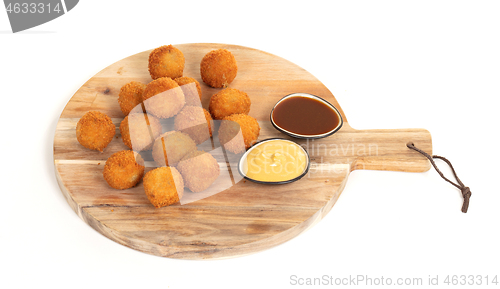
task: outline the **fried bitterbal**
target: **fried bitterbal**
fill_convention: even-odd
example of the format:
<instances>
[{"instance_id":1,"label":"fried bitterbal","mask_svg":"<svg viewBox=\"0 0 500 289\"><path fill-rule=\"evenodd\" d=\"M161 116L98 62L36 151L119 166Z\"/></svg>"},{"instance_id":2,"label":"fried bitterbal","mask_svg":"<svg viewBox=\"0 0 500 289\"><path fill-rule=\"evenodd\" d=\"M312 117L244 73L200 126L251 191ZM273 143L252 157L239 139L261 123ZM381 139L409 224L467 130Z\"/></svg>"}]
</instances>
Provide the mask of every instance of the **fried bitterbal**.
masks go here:
<instances>
[{"instance_id":1,"label":"fried bitterbal","mask_svg":"<svg viewBox=\"0 0 500 289\"><path fill-rule=\"evenodd\" d=\"M143 176L145 167L142 157L130 150L123 150L125 151L120 151L113 154L107 159L103 172L103 176L106 181L112 188L119 189L127 189L135 186L139 183Z\"/></svg>"},{"instance_id":2,"label":"fried bitterbal","mask_svg":"<svg viewBox=\"0 0 500 289\"><path fill-rule=\"evenodd\" d=\"M162 132L162 127L159 119L151 115L143 113L132 113L125 117L120 126L120 130L123 142L126 146L135 151L144 151L151 150L153 142Z\"/></svg>"},{"instance_id":3,"label":"fried bitterbal","mask_svg":"<svg viewBox=\"0 0 500 289\"><path fill-rule=\"evenodd\" d=\"M208 188L218 177L220 173L220 168L215 158L210 154L203 151L192 151L182 158L177 167L183 178L186 186L188 188L193 192L199 192Z\"/></svg>"},{"instance_id":4,"label":"fried bitterbal","mask_svg":"<svg viewBox=\"0 0 500 289\"><path fill-rule=\"evenodd\" d=\"M174 166L188 153L193 150L196 150L196 145L194 141L186 134L181 132L175 131L171 131L163 134L156 139L153 145L153 149L152 154L154 161L160 166Z\"/></svg>"},{"instance_id":5,"label":"fried bitterbal","mask_svg":"<svg viewBox=\"0 0 500 289\"><path fill-rule=\"evenodd\" d=\"M150 171L145 174L143 181L145 193L151 203L157 208L170 205L180 201L183 195L184 189L184 183L182 177L175 167L161 167Z\"/></svg>"},{"instance_id":6,"label":"fried bitterbal","mask_svg":"<svg viewBox=\"0 0 500 289\"><path fill-rule=\"evenodd\" d=\"M189 77L182 77L174 79L178 84L181 88L183 92L185 97L186 105L191 106L201 106L201 98L202 94L200 85L198 81L193 78Z\"/></svg>"},{"instance_id":7,"label":"fried bitterbal","mask_svg":"<svg viewBox=\"0 0 500 289\"><path fill-rule=\"evenodd\" d=\"M209 110L213 118L217 120L220 120L227 116L234 114L248 114L250 110L251 101L248 95L244 92L237 89L230 88L226 88L213 95L210 99Z\"/></svg>"},{"instance_id":8,"label":"fried bitterbal","mask_svg":"<svg viewBox=\"0 0 500 289\"><path fill-rule=\"evenodd\" d=\"M112 140L116 132L116 128L112 121L110 117L103 113L98 111L89 111L84 115L79 120L76 126L76 136L79 143L83 146L87 148L92 150L96 150L102 152Z\"/></svg>"},{"instance_id":9,"label":"fried bitterbal","mask_svg":"<svg viewBox=\"0 0 500 289\"><path fill-rule=\"evenodd\" d=\"M201 144L212 136L212 130L213 122L211 117L209 113L204 109L200 107L194 106L186 106L176 115L174 125L176 130L181 131L187 134L194 140L196 144Z\"/></svg>"},{"instance_id":10,"label":"fried bitterbal","mask_svg":"<svg viewBox=\"0 0 500 289\"><path fill-rule=\"evenodd\" d=\"M159 118L169 118L177 114L185 104L185 98L182 90L175 81L168 77L164 77L151 81L146 87L143 93L143 100L146 112L151 114Z\"/></svg>"},{"instance_id":11,"label":"fried bitterbal","mask_svg":"<svg viewBox=\"0 0 500 289\"><path fill-rule=\"evenodd\" d=\"M237 72L237 64L235 58L231 52L225 49L218 49L208 52L203 58L200 65L200 71L203 82L212 87L217 88L226 87L233 81L236 76Z\"/></svg>"},{"instance_id":12,"label":"fried bitterbal","mask_svg":"<svg viewBox=\"0 0 500 289\"><path fill-rule=\"evenodd\" d=\"M133 81L124 85L120 90L118 101L122 113L126 116L135 108L142 103L142 95L146 86L145 84Z\"/></svg>"},{"instance_id":13,"label":"fried bitterbal","mask_svg":"<svg viewBox=\"0 0 500 289\"><path fill-rule=\"evenodd\" d=\"M219 129L219 140L225 149L237 154L243 152L253 144L254 144L258 137L260 132L260 127L256 119L245 114L235 114L224 118Z\"/></svg>"},{"instance_id":14,"label":"fried bitterbal","mask_svg":"<svg viewBox=\"0 0 500 289\"><path fill-rule=\"evenodd\" d=\"M149 61L148 68L152 79L157 79L162 77L166 77L175 78L182 77L184 68L185 60L183 53L178 49L170 45L165 45L155 49L150 53L149 57Z\"/></svg>"}]
</instances>

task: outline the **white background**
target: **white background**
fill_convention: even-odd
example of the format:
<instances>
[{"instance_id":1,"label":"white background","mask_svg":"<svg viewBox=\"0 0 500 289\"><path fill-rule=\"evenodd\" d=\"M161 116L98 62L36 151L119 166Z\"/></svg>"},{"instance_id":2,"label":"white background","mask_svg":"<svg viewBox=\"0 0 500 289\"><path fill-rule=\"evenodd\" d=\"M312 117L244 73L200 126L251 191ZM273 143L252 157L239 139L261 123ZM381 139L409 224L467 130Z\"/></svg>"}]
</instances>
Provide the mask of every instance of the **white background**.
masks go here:
<instances>
[{"instance_id":1,"label":"white background","mask_svg":"<svg viewBox=\"0 0 500 289\"><path fill-rule=\"evenodd\" d=\"M362 274L374 278L423 278L425 285L429 276L439 275L440 283L449 274L499 275L499 238L498 102L500 95L500 3L496 1L296 1L249 1L241 5L233 1L107 1L83 0L67 15L24 32L11 34L6 12L0 12L0 95L4 106L1 118L2 179L0 238L0 288L39 288L44 284L57 288L286 288L306 287L290 284L290 275L306 278L329 276L343 278ZM306 69L326 85L336 97L353 128L426 128L432 133L434 153L449 157L464 183L473 191L468 214L460 213L462 200L458 190L441 179L434 170L423 173L356 171L351 174L341 197L330 213L312 229L280 246L245 257L213 261L189 261L169 259L145 254L120 245L104 237L80 220L67 204L56 182L52 158L52 145L57 120L66 103L83 83L103 68L127 56L166 44L193 43L198 42L225 43L252 47L280 56ZM441 162L444 173L450 173Z\"/></svg>"}]
</instances>

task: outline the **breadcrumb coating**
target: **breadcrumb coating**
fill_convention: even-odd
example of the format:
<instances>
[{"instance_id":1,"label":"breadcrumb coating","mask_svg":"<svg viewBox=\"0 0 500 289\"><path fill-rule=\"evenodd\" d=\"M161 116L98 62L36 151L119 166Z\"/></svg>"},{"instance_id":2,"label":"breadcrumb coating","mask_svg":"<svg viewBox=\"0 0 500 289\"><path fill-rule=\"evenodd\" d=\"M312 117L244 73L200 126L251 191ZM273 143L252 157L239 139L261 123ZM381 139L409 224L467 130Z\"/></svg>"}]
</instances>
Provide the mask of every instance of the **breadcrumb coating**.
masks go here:
<instances>
[{"instance_id":1,"label":"breadcrumb coating","mask_svg":"<svg viewBox=\"0 0 500 289\"><path fill-rule=\"evenodd\" d=\"M183 53L178 49L171 45L165 45L155 49L150 53L149 58L148 68L152 79L157 79L162 77L166 77L175 78L182 77L185 63L185 59Z\"/></svg>"},{"instance_id":2,"label":"breadcrumb coating","mask_svg":"<svg viewBox=\"0 0 500 289\"><path fill-rule=\"evenodd\" d=\"M135 108L142 103L142 95L147 85L139 82L133 81L124 85L120 90L118 101L122 113L126 116Z\"/></svg>"},{"instance_id":3,"label":"breadcrumb coating","mask_svg":"<svg viewBox=\"0 0 500 289\"><path fill-rule=\"evenodd\" d=\"M224 148L234 153L239 153L243 152L256 142L260 132L260 127L255 118L244 114L235 114L224 118L219 129L219 139Z\"/></svg>"},{"instance_id":4,"label":"breadcrumb coating","mask_svg":"<svg viewBox=\"0 0 500 289\"><path fill-rule=\"evenodd\" d=\"M154 207L158 208L176 203L182 198L184 191L184 183L181 175L175 167L160 167L146 173L144 177L143 182L145 193L149 200L153 205Z\"/></svg>"},{"instance_id":5,"label":"breadcrumb coating","mask_svg":"<svg viewBox=\"0 0 500 289\"><path fill-rule=\"evenodd\" d=\"M184 156L177 166L177 168L181 174L184 180L185 186L193 192L200 192L208 188L212 184L213 184L220 174L220 168L215 158L210 154L203 151L193 151Z\"/></svg>"},{"instance_id":6,"label":"breadcrumb coating","mask_svg":"<svg viewBox=\"0 0 500 289\"><path fill-rule=\"evenodd\" d=\"M201 100L202 94L200 85L198 81L193 78L184 76L179 78L174 79L178 84L181 88L183 92L185 97L186 105L191 106L201 106Z\"/></svg>"},{"instance_id":7,"label":"breadcrumb coating","mask_svg":"<svg viewBox=\"0 0 500 289\"><path fill-rule=\"evenodd\" d=\"M136 186L143 177L145 168L143 158L139 155L130 150L123 150L125 151L120 151L113 154L107 160L103 170L103 177L112 188L124 190Z\"/></svg>"},{"instance_id":8,"label":"breadcrumb coating","mask_svg":"<svg viewBox=\"0 0 500 289\"><path fill-rule=\"evenodd\" d=\"M175 116L185 105L185 99L183 91L175 81L168 77L163 77L152 81L147 85L143 93L143 100L146 112L163 119Z\"/></svg>"},{"instance_id":9,"label":"breadcrumb coating","mask_svg":"<svg viewBox=\"0 0 500 289\"><path fill-rule=\"evenodd\" d=\"M213 119L212 118L209 112L205 109L203 109L204 115L205 113L205 118L207 122L209 125L209 133L211 137L212 135L212 131L214 127Z\"/></svg>"},{"instance_id":10,"label":"breadcrumb coating","mask_svg":"<svg viewBox=\"0 0 500 289\"><path fill-rule=\"evenodd\" d=\"M204 109L200 107L192 106L186 106L176 115L174 123L175 129L182 132L187 134L194 140L196 144L201 144L212 136L212 131L213 121L209 113Z\"/></svg>"},{"instance_id":11,"label":"breadcrumb coating","mask_svg":"<svg viewBox=\"0 0 500 289\"><path fill-rule=\"evenodd\" d=\"M132 113L125 117L120 124L120 130L123 142L126 146L135 151L146 151L151 150L154 141L162 132L162 127L159 119L151 115L144 113Z\"/></svg>"},{"instance_id":12,"label":"breadcrumb coating","mask_svg":"<svg viewBox=\"0 0 500 289\"><path fill-rule=\"evenodd\" d=\"M155 141L153 145L153 149L152 154L154 161L160 166L175 166L185 155L191 151L196 150L196 143L186 134L181 132L175 131L169 131L159 136Z\"/></svg>"},{"instance_id":13,"label":"breadcrumb coating","mask_svg":"<svg viewBox=\"0 0 500 289\"><path fill-rule=\"evenodd\" d=\"M212 87L217 88L226 87L233 81L236 76L237 72L237 63L235 58L231 52L225 49L218 49L211 51L204 56L200 64L200 71L203 82Z\"/></svg>"},{"instance_id":14,"label":"breadcrumb coating","mask_svg":"<svg viewBox=\"0 0 500 289\"><path fill-rule=\"evenodd\" d=\"M230 88L226 88L213 95L210 100L209 106L209 110L213 118L217 120L221 120L227 116L234 114L248 114L250 110L251 101L248 95L244 92L237 89Z\"/></svg>"},{"instance_id":15,"label":"breadcrumb coating","mask_svg":"<svg viewBox=\"0 0 500 289\"><path fill-rule=\"evenodd\" d=\"M116 132L116 128L112 121L110 117L103 113L98 111L89 111L84 115L79 120L76 126L76 136L79 143L83 146L87 148L92 150L96 150L102 152L112 140Z\"/></svg>"}]
</instances>

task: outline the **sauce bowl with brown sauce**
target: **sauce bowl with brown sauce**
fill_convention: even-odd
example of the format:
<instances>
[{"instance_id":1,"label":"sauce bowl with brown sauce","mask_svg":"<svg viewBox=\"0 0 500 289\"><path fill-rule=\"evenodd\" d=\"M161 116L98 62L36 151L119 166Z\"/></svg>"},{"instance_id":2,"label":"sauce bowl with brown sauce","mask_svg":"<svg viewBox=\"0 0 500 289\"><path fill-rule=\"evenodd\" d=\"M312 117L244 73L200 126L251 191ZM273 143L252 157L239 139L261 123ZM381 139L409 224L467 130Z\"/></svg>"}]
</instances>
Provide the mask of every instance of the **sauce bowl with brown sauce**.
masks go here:
<instances>
[{"instance_id":1,"label":"sauce bowl with brown sauce","mask_svg":"<svg viewBox=\"0 0 500 289\"><path fill-rule=\"evenodd\" d=\"M320 97L311 94L303 93L295 93L286 96L279 100L271 111L270 118L272 125L278 130L292 137L304 139L314 139L327 137L338 131L343 126L343 120L341 114L332 104Z\"/></svg>"}]
</instances>

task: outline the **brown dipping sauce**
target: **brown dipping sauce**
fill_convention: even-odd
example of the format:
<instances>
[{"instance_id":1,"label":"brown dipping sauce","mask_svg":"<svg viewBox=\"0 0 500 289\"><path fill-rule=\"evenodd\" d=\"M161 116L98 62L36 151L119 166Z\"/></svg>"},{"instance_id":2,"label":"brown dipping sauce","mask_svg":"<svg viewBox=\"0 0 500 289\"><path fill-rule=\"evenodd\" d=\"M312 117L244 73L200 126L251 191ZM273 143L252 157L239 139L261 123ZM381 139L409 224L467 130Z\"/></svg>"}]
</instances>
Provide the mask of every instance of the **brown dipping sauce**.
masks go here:
<instances>
[{"instance_id":1,"label":"brown dipping sauce","mask_svg":"<svg viewBox=\"0 0 500 289\"><path fill-rule=\"evenodd\" d=\"M285 130L295 134L306 135L319 135L327 133L335 129L339 124L340 120L338 115L334 109L328 105L318 100L312 98L300 96L294 96L286 99L277 104L272 113L272 119L276 125Z\"/></svg>"}]
</instances>

